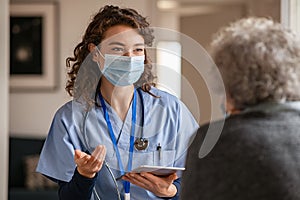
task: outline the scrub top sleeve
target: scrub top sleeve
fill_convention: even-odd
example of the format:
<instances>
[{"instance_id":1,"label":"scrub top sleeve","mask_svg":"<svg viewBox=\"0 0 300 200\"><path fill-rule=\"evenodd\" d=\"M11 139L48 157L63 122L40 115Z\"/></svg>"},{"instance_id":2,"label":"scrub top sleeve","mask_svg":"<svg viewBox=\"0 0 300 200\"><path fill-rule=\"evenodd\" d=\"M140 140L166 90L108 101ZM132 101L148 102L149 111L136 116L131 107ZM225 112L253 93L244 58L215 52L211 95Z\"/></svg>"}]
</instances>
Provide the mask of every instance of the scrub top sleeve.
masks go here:
<instances>
[{"instance_id":1,"label":"scrub top sleeve","mask_svg":"<svg viewBox=\"0 0 300 200\"><path fill-rule=\"evenodd\" d=\"M79 145L74 145L74 140L71 139L70 134L76 135L72 129L72 127L67 123L66 119L72 119L72 116L68 116L66 113L58 111L54 118L47 137L40 155L40 159L36 171L41 173L54 179L69 182L73 176L74 172L76 166L74 160L74 149Z\"/></svg>"},{"instance_id":2,"label":"scrub top sleeve","mask_svg":"<svg viewBox=\"0 0 300 200\"><path fill-rule=\"evenodd\" d=\"M176 143L176 157L175 161L174 166L180 167L184 167L187 153L187 150L191 142L195 136L197 131L199 127L199 125L193 116L188 109L184 104L184 103L180 102L179 116L178 121L178 129ZM178 174L181 175L181 174L182 173Z\"/></svg>"}]
</instances>

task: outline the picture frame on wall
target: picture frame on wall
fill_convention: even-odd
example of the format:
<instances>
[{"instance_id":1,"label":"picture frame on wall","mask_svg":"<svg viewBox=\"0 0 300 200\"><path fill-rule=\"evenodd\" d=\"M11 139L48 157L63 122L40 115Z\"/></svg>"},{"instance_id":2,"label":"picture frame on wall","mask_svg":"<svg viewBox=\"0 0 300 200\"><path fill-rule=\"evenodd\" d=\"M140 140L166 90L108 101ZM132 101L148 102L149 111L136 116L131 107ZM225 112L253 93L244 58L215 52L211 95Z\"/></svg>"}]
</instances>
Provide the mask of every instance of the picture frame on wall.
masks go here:
<instances>
[{"instance_id":1,"label":"picture frame on wall","mask_svg":"<svg viewBox=\"0 0 300 200\"><path fill-rule=\"evenodd\" d=\"M57 72L55 60L56 62L56 22L55 18L56 7L55 3L16 3L10 5L10 85L10 90L13 91L38 90L45 90L54 89L56 85Z\"/></svg>"}]
</instances>

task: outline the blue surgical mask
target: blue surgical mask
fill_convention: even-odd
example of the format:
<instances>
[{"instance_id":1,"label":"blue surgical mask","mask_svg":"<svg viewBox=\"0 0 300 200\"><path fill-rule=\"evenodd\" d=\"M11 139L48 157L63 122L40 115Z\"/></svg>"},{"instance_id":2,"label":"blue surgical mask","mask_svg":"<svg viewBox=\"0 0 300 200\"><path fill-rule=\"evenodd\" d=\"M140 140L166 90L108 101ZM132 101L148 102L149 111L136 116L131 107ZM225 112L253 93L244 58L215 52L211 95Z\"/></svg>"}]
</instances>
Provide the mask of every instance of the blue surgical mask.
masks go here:
<instances>
[{"instance_id":1,"label":"blue surgical mask","mask_svg":"<svg viewBox=\"0 0 300 200\"><path fill-rule=\"evenodd\" d=\"M104 69L103 67L102 73L113 85L118 86L126 86L131 85L138 81L144 71L144 64L145 56L136 56L132 57L124 56L109 54L105 54Z\"/></svg>"}]
</instances>

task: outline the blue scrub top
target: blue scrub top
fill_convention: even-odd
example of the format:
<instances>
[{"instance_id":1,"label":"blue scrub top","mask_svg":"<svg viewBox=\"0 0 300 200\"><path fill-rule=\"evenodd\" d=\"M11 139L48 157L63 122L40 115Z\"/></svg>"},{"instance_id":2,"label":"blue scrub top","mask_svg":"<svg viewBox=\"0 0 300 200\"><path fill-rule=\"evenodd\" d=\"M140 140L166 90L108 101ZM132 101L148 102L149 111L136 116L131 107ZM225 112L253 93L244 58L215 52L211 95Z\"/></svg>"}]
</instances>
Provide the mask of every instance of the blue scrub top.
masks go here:
<instances>
[{"instance_id":1,"label":"blue scrub top","mask_svg":"<svg viewBox=\"0 0 300 200\"><path fill-rule=\"evenodd\" d=\"M154 165L184 167L187 149L198 128L198 124L184 104L176 97L153 87L150 92L160 97L156 98L138 89L137 96L137 123L135 129L135 139L142 137L149 140L149 145L147 149L143 150L138 150L134 149L133 156L132 169L142 165ZM115 177L119 177L120 173L117 158L109 134L102 107L95 106L87 112L85 107L81 104L73 100L62 106L55 114L51 127L40 156L37 171L54 179L69 182L73 176L76 165L74 161L74 150L78 149L85 152L93 152L96 146L101 144L106 146L107 152L105 160L110 167ZM131 131L131 120L132 112L131 105L129 109L124 123L108 103L106 103L108 114L109 114L115 137L119 137L118 146L121 156L123 165L126 171L128 164L130 135ZM99 172L95 188L101 199L117 199L117 193L113 178L107 169L104 165ZM160 199L150 192L144 189L131 184L130 193L131 199ZM122 196L124 192L122 181L118 181L118 187ZM157 146L161 146L161 152L157 151ZM94 194L92 199L96 199Z\"/></svg>"}]
</instances>

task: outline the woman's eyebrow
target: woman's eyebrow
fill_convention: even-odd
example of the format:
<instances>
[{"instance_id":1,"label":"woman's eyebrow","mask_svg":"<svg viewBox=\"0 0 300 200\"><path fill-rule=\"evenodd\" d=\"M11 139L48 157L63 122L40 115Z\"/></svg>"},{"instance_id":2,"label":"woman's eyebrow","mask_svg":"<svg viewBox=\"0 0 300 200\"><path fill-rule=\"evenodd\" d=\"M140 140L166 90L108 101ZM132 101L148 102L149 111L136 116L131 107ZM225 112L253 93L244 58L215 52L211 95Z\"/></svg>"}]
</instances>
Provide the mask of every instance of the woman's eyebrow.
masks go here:
<instances>
[{"instance_id":1,"label":"woman's eyebrow","mask_svg":"<svg viewBox=\"0 0 300 200\"><path fill-rule=\"evenodd\" d=\"M118 42L110 42L109 45L114 45L125 46L125 44Z\"/></svg>"},{"instance_id":2,"label":"woman's eyebrow","mask_svg":"<svg viewBox=\"0 0 300 200\"><path fill-rule=\"evenodd\" d=\"M117 42L113 41L115 42L110 42L109 45L113 45L126 46L126 45L120 42ZM138 43L134 44L134 46L143 46L146 44L142 43Z\"/></svg>"},{"instance_id":3,"label":"woman's eyebrow","mask_svg":"<svg viewBox=\"0 0 300 200\"><path fill-rule=\"evenodd\" d=\"M145 46L145 44L143 43L138 43L134 44L134 46Z\"/></svg>"}]
</instances>

